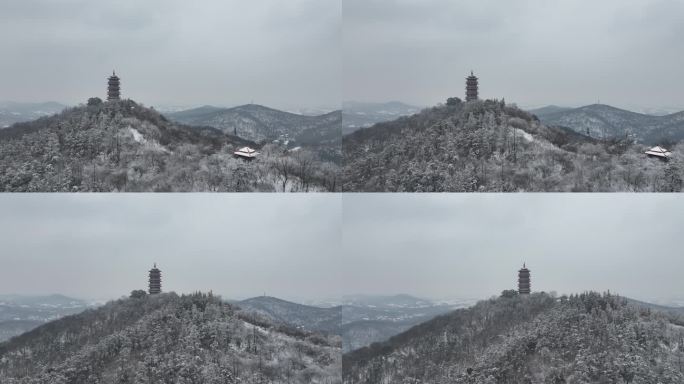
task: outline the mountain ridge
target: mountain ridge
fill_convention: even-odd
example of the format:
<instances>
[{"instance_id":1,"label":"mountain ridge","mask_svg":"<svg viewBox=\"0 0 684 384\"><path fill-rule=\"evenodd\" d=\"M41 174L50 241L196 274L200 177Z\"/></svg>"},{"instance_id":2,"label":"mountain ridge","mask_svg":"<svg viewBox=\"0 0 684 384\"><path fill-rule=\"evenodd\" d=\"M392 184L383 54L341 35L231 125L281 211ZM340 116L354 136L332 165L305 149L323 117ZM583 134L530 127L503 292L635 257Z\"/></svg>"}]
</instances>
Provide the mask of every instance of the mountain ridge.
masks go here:
<instances>
[{"instance_id":1,"label":"mountain ridge","mask_svg":"<svg viewBox=\"0 0 684 384\"><path fill-rule=\"evenodd\" d=\"M235 304L246 310L256 313L274 322L285 324L301 329L324 332L335 334L339 330L341 319L341 307L322 308L318 307L300 304L268 296L259 296L235 302Z\"/></svg>"},{"instance_id":2,"label":"mountain ridge","mask_svg":"<svg viewBox=\"0 0 684 384\"><path fill-rule=\"evenodd\" d=\"M664 115L650 115L631 111L603 104L593 104L577 108L545 113L538 114L543 123L566 126L580 133L588 132L592 137L605 138L617 138L627 136L643 143L652 145L678 142L684 139L684 111L677 112Z\"/></svg>"},{"instance_id":3,"label":"mountain ridge","mask_svg":"<svg viewBox=\"0 0 684 384\"><path fill-rule=\"evenodd\" d=\"M166 116L172 120L191 125L197 125L212 126L225 132L237 133L237 136L256 141L273 140L287 134L293 139L307 129L324 127L341 120L340 110L330 112L319 115L303 115L285 111L257 104L247 104L228 108L217 107L208 105L192 109L166 114ZM238 117L246 120L240 124Z\"/></svg>"}]
</instances>

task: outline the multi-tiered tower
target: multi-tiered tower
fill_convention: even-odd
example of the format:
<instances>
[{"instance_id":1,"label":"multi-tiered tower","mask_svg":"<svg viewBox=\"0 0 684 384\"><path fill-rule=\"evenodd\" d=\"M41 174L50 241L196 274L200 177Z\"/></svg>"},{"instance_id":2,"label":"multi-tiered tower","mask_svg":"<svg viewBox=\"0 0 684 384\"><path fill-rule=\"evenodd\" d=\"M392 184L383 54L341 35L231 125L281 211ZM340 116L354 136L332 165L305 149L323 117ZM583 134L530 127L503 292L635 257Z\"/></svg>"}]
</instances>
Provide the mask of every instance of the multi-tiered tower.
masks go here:
<instances>
[{"instance_id":1,"label":"multi-tiered tower","mask_svg":"<svg viewBox=\"0 0 684 384\"><path fill-rule=\"evenodd\" d=\"M472 70L471 73L466 79L466 101L471 101L478 100L478 78L474 75Z\"/></svg>"},{"instance_id":2,"label":"multi-tiered tower","mask_svg":"<svg viewBox=\"0 0 684 384\"><path fill-rule=\"evenodd\" d=\"M157 267L155 262L153 268L149 272L149 294L157 294L161 293L161 271Z\"/></svg>"},{"instance_id":3,"label":"multi-tiered tower","mask_svg":"<svg viewBox=\"0 0 684 384\"><path fill-rule=\"evenodd\" d=\"M530 294L531 290L530 274L530 270L526 268L525 264L523 264L523 268L519 270L518 279L518 288L519 294Z\"/></svg>"},{"instance_id":4,"label":"multi-tiered tower","mask_svg":"<svg viewBox=\"0 0 684 384\"><path fill-rule=\"evenodd\" d=\"M111 77L109 77L108 82L108 95L107 99L108 101L115 100L120 100L120 80L118 76L116 75L114 71Z\"/></svg>"}]
</instances>

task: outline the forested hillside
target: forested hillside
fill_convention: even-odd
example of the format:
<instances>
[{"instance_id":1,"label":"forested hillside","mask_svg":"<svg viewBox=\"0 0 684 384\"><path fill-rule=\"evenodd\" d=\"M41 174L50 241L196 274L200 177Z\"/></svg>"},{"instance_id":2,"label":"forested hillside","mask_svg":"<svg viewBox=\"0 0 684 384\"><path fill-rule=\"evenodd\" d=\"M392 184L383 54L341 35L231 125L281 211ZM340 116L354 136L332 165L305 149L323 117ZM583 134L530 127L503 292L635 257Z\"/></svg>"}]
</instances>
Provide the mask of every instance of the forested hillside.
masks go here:
<instances>
[{"instance_id":1,"label":"forested hillside","mask_svg":"<svg viewBox=\"0 0 684 384\"><path fill-rule=\"evenodd\" d=\"M337 189L337 165L320 160L316 154L305 149L294 151L272 144L261 147L254 143L209 127L191 127L171 122L155 111L128 100L112 102L93 102L88 105L68 109L59 114L25 123L19 123L0 131L0 191L332 191ZM248 146L258 149L260 154L255 161L247 162L233 157L233 152L243 146Z\"/></svg>"},{"instance_id":2,"label":"forested hillside","mask_svg":"<svg viewBox=\"0 0 684 384\"><path fill-rule=\"evenodd\" d=\"M588 293L557 298L543 293L521 296L508 294L500 298L483 301L471 308L454 311L417 326L384 342L346 354L343 358L344 382L348 384L373 383L417 384L422 383L511 383L684 383L684 327L670 315L630 304L620 297L608 294Z\"/></svg>"},{"instance_id":3,"label":"forested hillside","mask_svg":"<svg viewBox=\"0 0 684 384\"><path fill-rule=\"evenodd\" d=\"M23 383L244 383L339 383L341 366L340 337L320 335L277 325L223 302L210 294L177 295L170 293L119 300L99 308L51 322L0 345L0 382L12 384Z\"/></svg>"},{"instance_id":4,"label":"forested hillside","mask_svg":"<svg viewBox=\"0 0 684 384\"><path fill-rule=\"evenodd\" d=\"M533 115L501 101L488 100L464 103L457 101L426 110L418 114L357 131L343 138L344 165L342 178L344 191L619 191L680 191L682 187L684 150L683 144L672 147L672 159L668 163L646 157L643 153L648 147L625 140L598 140L575 132L567 128L544 125Z\"/></svg>"}]
</instances>

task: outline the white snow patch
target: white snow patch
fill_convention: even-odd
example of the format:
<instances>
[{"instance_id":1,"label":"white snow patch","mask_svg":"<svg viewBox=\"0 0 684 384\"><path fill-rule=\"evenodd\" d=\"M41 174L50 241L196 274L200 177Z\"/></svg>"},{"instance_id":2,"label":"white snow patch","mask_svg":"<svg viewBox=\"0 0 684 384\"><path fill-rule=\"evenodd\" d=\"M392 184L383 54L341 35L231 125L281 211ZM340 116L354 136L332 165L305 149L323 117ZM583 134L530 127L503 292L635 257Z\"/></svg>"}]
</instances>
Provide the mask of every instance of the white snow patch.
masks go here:
<instances>
[{"instance_id":1,"label":"white snow patch","mask_svg":"<svg viewBox=\"0 0 684 384\"><path fill-rule=\"evenodd\" d=\"M516 135L520 135L522 137L526 140L530 142L534 142L535 140L533 136L527 132L526 131L515 128L515 133Z\"/></svg>"},{"instance_id":2,"label":"white snow patch","mask_svg":"<svg viewBox=\"0 0 684 384\"><path fill-rule=\"evenodd\" d=\"M139 143L145 143L146 141L143 135L137 130L131 127L128 127L129 131L133 136L134 140Z\"/></svg>"},{"instance_id":3,"label":"white snow patch","mask_svg":"<svg viewBox=\"0 0 684 384\"><path fill-rule=\"evenodd\" d=\"M162 152L169 152L167 149L154 140L147 140L144 135L134 128L128 126L128 130L131 134L136 142L142 144L146 148Z\"/></svg>"}]
</instances>

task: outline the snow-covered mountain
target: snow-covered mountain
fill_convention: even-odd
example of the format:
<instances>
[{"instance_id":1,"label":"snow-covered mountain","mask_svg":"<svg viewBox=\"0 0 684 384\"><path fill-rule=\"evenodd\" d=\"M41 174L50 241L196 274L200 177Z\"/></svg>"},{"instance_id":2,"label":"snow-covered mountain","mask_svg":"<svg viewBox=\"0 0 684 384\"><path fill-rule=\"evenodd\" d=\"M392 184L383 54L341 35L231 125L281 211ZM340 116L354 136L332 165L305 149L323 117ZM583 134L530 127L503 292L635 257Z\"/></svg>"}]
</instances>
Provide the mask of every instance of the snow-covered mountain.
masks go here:
<instances>
[{"instance_id":1,"label":"snow-covered mountain","mask_svg":"<svg viewBox=\"0 0 684 384\"><path fill-rule=\"evenodd\" d=\"M266 319L221 301L218 297L199 293L179 296L172 292L158 295L117 300L98 308L50 322L0 345L0 383L112 383L261 383L332 384L341 383L341 353L339 337L308 332L273 323Z\"/></svg>"},{"instance_id":2,"label":"snow-covered mountain","mask_svg":"<svg viewBox=\"0 0 684 384\"><path fill-rule=\"evenodd\" d=\"M249 311L254 312L276 323L283 323L301 329L316 331L321 331L331 333L337 333L339 329L341 321L341 307L323 308L299 304L268 296L260 296L236 302L239 307Z\"/></svg>"},{"instance_id":3,"label":"snow-covered mountain","mask_svg":"<svg viewBox=\"0 0 684 384\"><path fill-rule=\"evenodd\" d=\"M590 292L578 295L555 297L542 293L485 300L470 308L457 310L418 325L383 342L345 354L343 358L343 375L345 384L417 383L471 383L475 384L506 383L654 383L672 384L684 382L684 375L681 363L684 359L682 318L641 306L617 296Z\"/></svg>"},{"instance_id":4,"label":"snow-covered mountain","mask_svg":"<svg viewBox=\"0 0 684 384\"><path fill-rule=\"evenodd\" d=\"M660 144L664 142L676 143L684 138L684 111L660 116L633 112L602 104L594 104L578 108L570 109L555 109L549 106L545 109L530 111L537 115L542 122L551 125L558 125L570 128L577 132L596 138L621 138L626 136L632 138L638 142L651 145Z\"/></svg>"},{"instance_id":5,"label":"snow-covered mountain","mask_svg":"<svg viewBox=\"0 0 684 384\"><path fill-rule=\"evenodd\" d=\"M338 184L338 167L315 154L323 151L301 148L296 150L273 144L261 145L208 126L190 126L170 121L164 116L131 100L121 100L69 108L55 115L17 124L0 131L0 191L74 192L81 191L117 191L140 192L165 191L317 191L334 190ZM234 156L235 151L246 146L260 152L253 161L245 161ZM339 158L339 145L333 149Z\"/></svg>"},{"instance_id":6,"label":"snow-covered mountain","mask_svg":"<svg viewBox=\"0 0 684 384\"><path fill-rule=\"evenodd\" d=\"M44 116L48 116L62 111L66 106L62 104L54 102L33 103L15 102L0 102L0 129L8 127L15 123L34 120Z\"/></svg>"},{"instance_id":7,"label":"snow-covered mountain","mask_svg":"<svg viewBox=\"0 0 684 384\"><path fill-rule=\"evenodd\" d=\"M400 117L414 114L419 112L422 108L395 101L383 103L370 103L351 101L347 101L343 103L342 118L342 134L349 134L359 129L369 127L379 122L395 120Z\"/></svg>"},{"instance_id":8,"label":"snow-covered mountain","mask_svg":"<svg viewBox=\"0 0 684 384\"><path fill-rule=\"evenodd\" d=\"M297 144L305 144L325 139L339 141L341 118L340 110L317 116L296 114L282 111L255 104L248 104L231 108L223 108L208 106L172 113L166 115L169 119L189 125L210 126L242 138L254 141L290 140Z\"/></svg>"},{"instance_id":9,"label":"snow-covered mountain","mask_svg":"<svg viewBox=\"0 0 684 384\"><path fill-rule=\"evenodd\" d=\"M342 336L344 352L369 345L374 342L382 341L415 325L452 310L470 305L474 301L460 300L456 304L435 303L431 301L403 294L386 296L362 295L345 296L333 306L323 308L295 303L272 297L262 296L234 302L234 304L246 311L257 314L276 324L286 324L298 329L323 332Z\"/></svg>"},{"instance_id":10,"label":"snow-covered mountain","mask_svg":"<svg viewBox=\"0 0 684 384\"><path fill-rule=\"evenodd\" d=\"M528 109L527 111L539 117L541 117L550 114L562 112L574 109L569 107L564 107L553 105L549 105L543 107L532 109Z\"/></svg>"},{"instance_id":11,"label":"snow-covered mountain","mask_svg":"<svg viewBox=\"0 0 684 384\"><path fill-rule=\"evenodd\" d=\"M386 340L392 336L404 331L415 325L433 318L441 314L470 305L468 301L464 300L455 305L434 302L404 294L385 296L363 295L344 296L343 300L342 313L342 325L339 331L343 338L343 351L349 351L369 345L373 343Z\"/></svg>"},{"instance_id":12,"label":"snow-covered mountain","mask_svg":"<svg viewBox=\"0 0 684 384\"><path fill-rule=\"evenodd\" d=\"M676 159L684 159L684 143L665 146L673 153L668 162L650 158L643 153L651 146L623 139L603 140L588 136L565 126L540 122L539 117L499 100L480 100L465 103L459 102L426 109L414 115L376 124L372 127L356 131L343 137L342 148L344 159L342 173L342 191L353 192L575 192L682 191L684 171Z\"/></svg>"}]
</instances>

